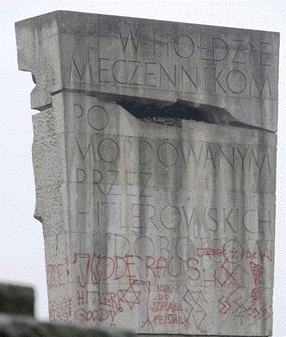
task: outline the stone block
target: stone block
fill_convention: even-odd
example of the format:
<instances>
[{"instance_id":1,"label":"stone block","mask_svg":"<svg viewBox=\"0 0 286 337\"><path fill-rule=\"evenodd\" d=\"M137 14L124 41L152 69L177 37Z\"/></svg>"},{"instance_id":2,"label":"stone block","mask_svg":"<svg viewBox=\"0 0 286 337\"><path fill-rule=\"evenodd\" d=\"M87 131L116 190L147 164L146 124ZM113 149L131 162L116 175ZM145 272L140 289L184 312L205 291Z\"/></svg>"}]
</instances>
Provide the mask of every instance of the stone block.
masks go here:
<instances>
[{"instance_id":1,"label":"stone block","mask_svg":"<svg viewBox=\"0 0 286 337\"><path fill-rule=\"evenodd\" d=\"M279 33L250 30L141 19L62 11L58 11L16 23L19 69L32 72L37 84L31 95L33 109L43 109L52 103L51 95L61 91L81 91L123 103L125 96L132 98L134 103L140 98L150 105L158 104L162 107L174 104L179 101L189 108L198 108L203 111L208 111L212 106L217 108L217 118L226 123L241 123L275 132L277 128L278 60Z\"/></svg>"},{"instance_id":2,"label":"stone block","mask_svg":"<svg viewBox=\"0 0 286 337\"><path fill-rule=\"evenodd\" d=\"M50 316L50 321L132 329L138 334L209 336L266 336L272 334L272 301L274 258L276 153L278 66L279 35L275 33L81 13L58 11L16 23L19 69L32 72L36 85L31 95L32 107L41 111L33 116L34 133L33 156L36 186L36 217L43 223Z\"/></svg>"}]
</instances>

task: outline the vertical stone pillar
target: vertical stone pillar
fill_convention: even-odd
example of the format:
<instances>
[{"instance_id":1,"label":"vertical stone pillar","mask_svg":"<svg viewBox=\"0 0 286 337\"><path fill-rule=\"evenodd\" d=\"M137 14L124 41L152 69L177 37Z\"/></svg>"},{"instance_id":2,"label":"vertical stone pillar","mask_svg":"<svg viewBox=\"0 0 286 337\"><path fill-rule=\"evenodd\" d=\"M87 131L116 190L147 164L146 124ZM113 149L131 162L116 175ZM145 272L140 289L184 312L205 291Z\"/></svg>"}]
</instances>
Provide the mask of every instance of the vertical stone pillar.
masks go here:
<instances>
[{"instance_id":1,"label":"vertical stone pillar","mask_svg":"<svg viewBox=\"0 0 286 337\"><path fill-rule=\"evenodd\" d=\"M36 204L35 217L43 223L50 319L56 321L129 328L140 334L161 334L252 336L264 336L272 334L272 302L274 254L277 101L279 35L275 33L59 11L16 23L19 69L31 72L36 84L31 96L31 107L40 111L33 116L34 133L33 156L36 186Z\"/></svg>"}]
</instances>

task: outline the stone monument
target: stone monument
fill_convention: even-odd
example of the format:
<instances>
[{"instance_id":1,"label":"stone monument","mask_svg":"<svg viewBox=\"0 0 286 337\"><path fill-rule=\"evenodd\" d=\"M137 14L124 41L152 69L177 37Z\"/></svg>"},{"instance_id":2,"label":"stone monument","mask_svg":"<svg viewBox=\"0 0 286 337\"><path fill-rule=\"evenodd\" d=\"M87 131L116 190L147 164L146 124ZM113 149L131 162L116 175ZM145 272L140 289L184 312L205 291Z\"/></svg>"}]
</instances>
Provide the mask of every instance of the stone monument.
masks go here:
<instances>
[{"instance_id":1,"label":"stone monument","mask_svg":"<svg viewBox=\"0 0 286 337\"><path fill-rule=\"evenodd\" d=\"M31 107L40 111L33 115L34 134L33 157L36 187L36 202L35 217L43 224L50 317L52 322L69 322L131 329L138 334L158 334L250 336L268 336L272 334L272 303L274 256L276 151L278 85L278 59L279 37L277 33L62 11L58 11L16 23L19 70L30 71L36 85L31 94Z\"/></svg>"}]
</instances>

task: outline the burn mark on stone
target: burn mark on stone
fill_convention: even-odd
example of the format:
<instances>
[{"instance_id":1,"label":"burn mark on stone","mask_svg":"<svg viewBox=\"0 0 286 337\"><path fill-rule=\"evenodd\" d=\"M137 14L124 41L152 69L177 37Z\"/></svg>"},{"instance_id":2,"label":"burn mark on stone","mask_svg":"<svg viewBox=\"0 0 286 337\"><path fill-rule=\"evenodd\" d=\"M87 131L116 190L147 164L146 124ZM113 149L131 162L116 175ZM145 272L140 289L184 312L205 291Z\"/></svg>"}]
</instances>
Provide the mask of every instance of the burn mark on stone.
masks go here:
<instances>
[{"instance_id":1,"label":"burn mark on stone","mask_svg":"<svg viewBox=\"0 0 286 337\"><path fill-rule=\"evenodd\" d=\"M176 126L178 127L182 126L182 120L193 120L212 124L225 125L229 125L235 127L239 127L260 130L264 130L264 129L238 121L224 108L205 104L201 104L182 100L178 100L174 103L166 102L155 100L150 100L126 97L122 99L116 100L116 103L120 105L135 117L147 122L151 122L168 126Z\"/></svg>"},{"instance_id":2,"label":"burn mark on stone","mask_svg":"<svg viewBox=\"0 0 286 337\"><path fill-rule=\"evenodd\" d=\"M179 100L175 103L156 101L151 101L136 99L125 99L117 102L117 103L137 118L148 122L152 122L170 126L181 126L182 120L191 120L200 121L213 124L230 124L236 121L226 109L208 105L197 104L190 102Z\"/></svg>"}]
</instances>

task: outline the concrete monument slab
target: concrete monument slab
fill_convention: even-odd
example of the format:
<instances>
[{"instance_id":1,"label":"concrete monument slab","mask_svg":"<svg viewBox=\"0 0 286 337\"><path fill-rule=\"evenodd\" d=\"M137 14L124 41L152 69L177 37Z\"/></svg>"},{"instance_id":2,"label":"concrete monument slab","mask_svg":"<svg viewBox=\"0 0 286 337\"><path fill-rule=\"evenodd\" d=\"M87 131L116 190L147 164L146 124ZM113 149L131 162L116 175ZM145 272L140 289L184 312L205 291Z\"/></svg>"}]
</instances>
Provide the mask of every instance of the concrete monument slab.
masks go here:
<instances>
[{"instance_id":1,"label":"concrete monument slab","mask_svg":"<svg viewBox=\"0 0 286 337\"><path fill-rule=\"evenodd\" d=\"M35 217L42 222L44 231L50 319L56 321L129 328L140 334L160 334L251 336L267 336L272 334L272 303L274 252L278 64L279 37L277 33L70 12L58 11L16 23L19 69L32 72L36 85L31 95L32 108L40 110L33 118L34 132L33 157L36 185L36 204Z\"/></svg>"}]
</instances>

